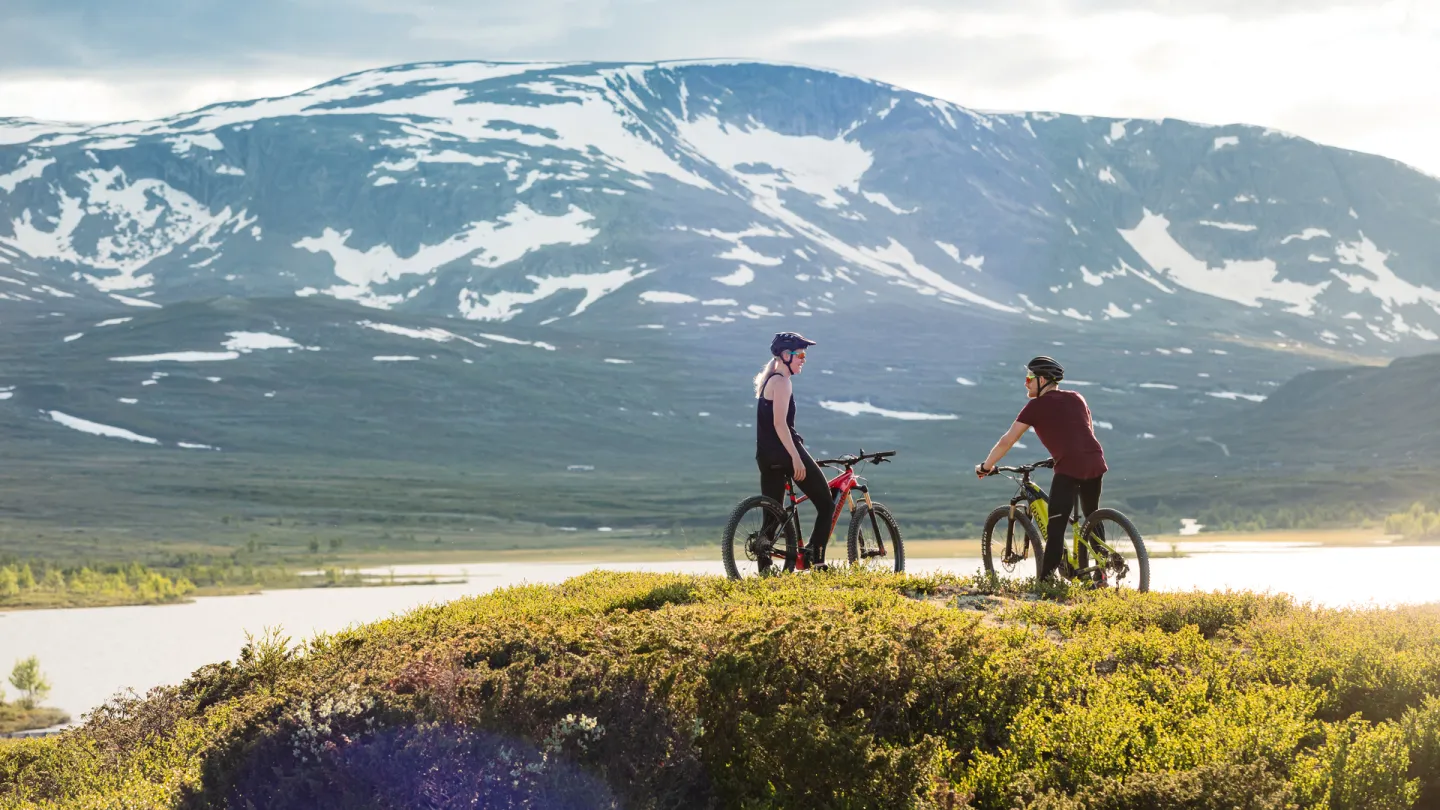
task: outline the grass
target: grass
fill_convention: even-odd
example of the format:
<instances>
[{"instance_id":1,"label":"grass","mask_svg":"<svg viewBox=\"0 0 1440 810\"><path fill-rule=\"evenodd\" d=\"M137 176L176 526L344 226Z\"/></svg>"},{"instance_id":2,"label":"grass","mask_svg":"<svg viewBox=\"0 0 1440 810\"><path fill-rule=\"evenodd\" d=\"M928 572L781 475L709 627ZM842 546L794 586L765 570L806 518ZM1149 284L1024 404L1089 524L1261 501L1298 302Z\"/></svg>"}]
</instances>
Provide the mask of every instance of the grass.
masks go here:
<instances>
[{"instance_id":1,"label":"grass","mask_svg":"<svg viewBox=\"0 0 1440 810\"><path fill-rule=\"evenodd\" d=\"M517 586L298 643L274 633L251 639L234 661L202 668L183 684L111 703L65 734L0 747L0 807L300 808L463 806L512 807L884 807L1080 810L1318 809L1389 810L1435 806L1440 797L1440 606L1369 610L1313 608L1280 596L1243 593L1113 594L942 576L914 577L847 571L734 583L712 577L596 572L553 586Z\"/></svg>"}]
</instances>

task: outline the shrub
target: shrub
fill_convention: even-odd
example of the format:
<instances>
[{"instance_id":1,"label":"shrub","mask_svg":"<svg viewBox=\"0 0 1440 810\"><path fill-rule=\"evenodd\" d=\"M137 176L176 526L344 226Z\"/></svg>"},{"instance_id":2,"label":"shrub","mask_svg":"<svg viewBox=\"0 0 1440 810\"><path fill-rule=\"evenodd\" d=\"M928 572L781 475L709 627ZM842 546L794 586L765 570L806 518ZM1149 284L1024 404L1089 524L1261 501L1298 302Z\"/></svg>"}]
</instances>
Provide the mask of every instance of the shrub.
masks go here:
<instances>
[{"instance_id":1,"label":"shrub","mask_svg":"<svg viewBox=\"0 0 1440 810\"><path fill-rule=\"evenodd\" d=\"M65 735L0 748L0 807L296 807L971 808L975 810L1163 810L1396 808L1433 805L1440 782L1440 609L1326 610L1254 594L1116 594L1054 589L1044 601L1012 583L845 572L737 583L706 577L595 572L555 586L523 586L435 607L295 645L275 630L249 640L235 661L206 666L181 685L114 702ZM971 596L1002 606L985 612L950 607Z\"/></svg>"}]
</instances>

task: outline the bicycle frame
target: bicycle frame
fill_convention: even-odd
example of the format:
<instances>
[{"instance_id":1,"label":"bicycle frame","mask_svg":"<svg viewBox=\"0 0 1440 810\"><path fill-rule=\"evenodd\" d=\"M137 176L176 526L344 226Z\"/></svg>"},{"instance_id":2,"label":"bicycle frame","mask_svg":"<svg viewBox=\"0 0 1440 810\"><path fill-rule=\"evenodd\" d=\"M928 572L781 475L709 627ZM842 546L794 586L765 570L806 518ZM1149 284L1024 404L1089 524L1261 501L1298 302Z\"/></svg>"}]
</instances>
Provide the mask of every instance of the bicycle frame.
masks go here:
<instances>
[{"instance_id":1,"label":"bicycle frame","mask_svg":"<svg viewBox=\"0 0 1440 810\"><path fill-rule=\"evenodd\" d=\"M1071 578L1102 569L1104 565L1092 565L1081 569L1081 551L1083 547L1094 553L1097 559L1106 560L1116 551L1100 537L1092 537L1086 542L1081 535L1083 525L1080 502L1077 498L1069 519L1070 531L1072 542L1062 547L1062 564L1070 573ZM1021 490L1010 502L1012 510L1020 506L1023 501L1042 538L1048 542L1049 508L1048 493L1029 478L1029 473L1024 473L1020 483Z\"/></svg>"},{"instance_id":2,"label":"bicycle frame","mask_svg":"<svg viewBox=\"0 0 1440 810\"><path fill-rule=\"evenodd\" d=\"M848 466L844 471L827 482L835 504L826 541L832 538L842 510L848 503L852 517L859 506L851 492L859 490L867 507L872 505L867 484ZM809 567L808 556L805 552L805 536L800 530L797 506L809 500L808 496L802 494L797 497L793 488L793 481L787 479L785 489L790 502L786 509L786 520L793 522L796 534L797 548L795 571L804 570ZM873 528L881 557L887 554L877 524ZM870 514L872 522L876 521L872 508Z\"/></svg>"}]
</instances>

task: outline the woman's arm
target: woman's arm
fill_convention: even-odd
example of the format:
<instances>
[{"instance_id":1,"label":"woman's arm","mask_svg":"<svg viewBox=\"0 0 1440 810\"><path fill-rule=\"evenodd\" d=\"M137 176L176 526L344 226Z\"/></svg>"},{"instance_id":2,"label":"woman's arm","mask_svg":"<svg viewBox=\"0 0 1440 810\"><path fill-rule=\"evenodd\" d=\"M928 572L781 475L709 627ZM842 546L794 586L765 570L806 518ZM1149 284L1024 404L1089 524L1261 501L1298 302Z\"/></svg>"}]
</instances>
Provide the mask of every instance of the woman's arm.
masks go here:
<instances>
[{"instance_id":1,"label":"woman's arm","mask_svg":"<svg viewBox=\"0 0 1440 810\"><path fill-rule=\"evenodd\" d=\"M1030 427L1029 425L1016 421L1010 428L996 443L977 472L982 478L985 473L980 470L990 470L1002 459Z\"/></svg>"},{"instance_id":2,"label":"woman's arm","mask_svg":"<svg viewBox=\"0 0 1440 810\"><path fill-rule=\"evenodd\" d=\"M793 441L787 421L788 410L792 393L792 387L790 379L784 376L776 378L780 381L773 386L773 426L780 441L787 451L792 462L792 478L798 482L803 481L806 476L805 468Z\"/></svg>"}]
</instances>

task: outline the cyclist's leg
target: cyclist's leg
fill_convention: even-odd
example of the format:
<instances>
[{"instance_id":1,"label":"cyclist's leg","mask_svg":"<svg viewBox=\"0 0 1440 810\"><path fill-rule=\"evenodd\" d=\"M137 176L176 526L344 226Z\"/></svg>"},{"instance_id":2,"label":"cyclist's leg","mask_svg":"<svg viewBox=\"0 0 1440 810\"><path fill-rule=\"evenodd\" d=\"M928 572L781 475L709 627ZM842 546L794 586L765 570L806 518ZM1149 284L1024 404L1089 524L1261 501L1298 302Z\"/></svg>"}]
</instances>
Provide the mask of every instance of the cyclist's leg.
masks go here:
<instances>
[{"instance_id":1,"label":"cyclist's leg","mask_svg":"<svg viewBox=\"0 0 1440 810\"><path fill-rule=\"evenodd\" d=\"M1062 563L1064 539L1081 481L1077 479L1057 472L1053 476L1049 492L1049 520L1046 529L1046 540L1042 578L1050 576Z\"/></svg>"},{"instance_id":2,"label":"cyclist's leg","mask_svg":"<svg viewBox=\"0 0 1440 810\"><path fill-rule=\"evenodd\" d=\"M769 459L757 458L757 464L760 474L760 490L762 495L773 500L785 508L785 484L789 477L783 466L773 464ZM762 532L769 536L776 530L775 522L767 511L762 526Z\"/></svg>"},{"instance_id":3,"label":"cyclist's leg","mask_svg":"<svg viewBox=\"0 0 1440 810\"><path fill-rule=\"evenodd\" d=\"M1100 508L1100 503L1103 486L1103 474L1094 478L1082 480L1078 482L1079 497L1082 509L1082 515L1087 517Z\"/></svg>"},{"instance_id":4,"label":"cyclist's leg","mask_svg":"<svg viewBox=\"0 0 1440 810\"><path fill-rule=\"evenodd\" d=\"M815 462L802 443L796 447L806 468L806 476L804 482L798 482L799 488L807 495L817 511L813 529L807 545L813 552L812 563L817 564L824 561L824 552L832 528L831 523L834 505L833 498L823 471Z\"/></svg>"}]
</instances>

